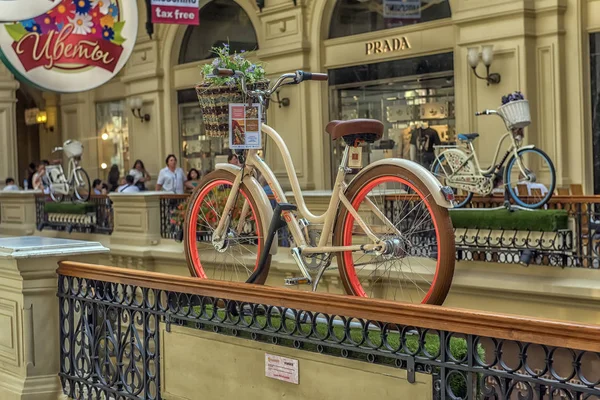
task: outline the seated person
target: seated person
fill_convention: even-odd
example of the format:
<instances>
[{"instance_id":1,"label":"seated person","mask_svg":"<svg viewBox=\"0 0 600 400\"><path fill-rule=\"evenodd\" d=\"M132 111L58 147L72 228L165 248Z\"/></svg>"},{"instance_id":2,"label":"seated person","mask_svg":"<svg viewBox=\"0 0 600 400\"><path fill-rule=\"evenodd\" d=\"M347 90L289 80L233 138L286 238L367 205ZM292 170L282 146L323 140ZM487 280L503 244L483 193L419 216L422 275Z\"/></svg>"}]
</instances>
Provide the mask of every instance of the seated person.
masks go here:
<instances>
[{"instance_id":1,"label":"seated person","mask_svg":"<svg viewBox=\"0 0 600 400\"><path fill-rule=\"evenodd\" d=\"M127 175L125 178L125 184L120 186L117 190L118 193L135 193L140 192L140 189L134 184L135 180L135 178L131 175Z\"/></svg>"},{"instance_id":2,"label":"seated person","mask_svg":"<svg viewBox=\"0 0 600 400\"><path fill-rule=\"evenodd\" d=\"M12 178L7 178L5 181L6 186L4 187L3 191L19 191L20 189L15 183L14 179Z\"/></svg>"}]
</instances>

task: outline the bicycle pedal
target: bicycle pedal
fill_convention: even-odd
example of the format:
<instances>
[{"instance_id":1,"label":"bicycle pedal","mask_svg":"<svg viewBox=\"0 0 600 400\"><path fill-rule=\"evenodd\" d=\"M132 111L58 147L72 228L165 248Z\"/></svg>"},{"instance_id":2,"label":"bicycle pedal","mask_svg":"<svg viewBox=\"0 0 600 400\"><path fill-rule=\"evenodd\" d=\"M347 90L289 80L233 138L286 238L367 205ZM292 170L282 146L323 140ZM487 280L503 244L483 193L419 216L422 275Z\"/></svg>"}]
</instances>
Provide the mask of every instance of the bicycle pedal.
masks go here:
<instances>
[{"instance_id":1,"label":"bicycle pedal","mask_svg":"<svg viewBox=\"0 0 600 400\"><path fill-rule=\"evenodd\" d=\"M283 283L287 286L291 286L298 285L306 284L308 285L312 284L312 280L309 279L304 277L298 277L294 278L286 278Z\"/></svg>"}]
</instances>

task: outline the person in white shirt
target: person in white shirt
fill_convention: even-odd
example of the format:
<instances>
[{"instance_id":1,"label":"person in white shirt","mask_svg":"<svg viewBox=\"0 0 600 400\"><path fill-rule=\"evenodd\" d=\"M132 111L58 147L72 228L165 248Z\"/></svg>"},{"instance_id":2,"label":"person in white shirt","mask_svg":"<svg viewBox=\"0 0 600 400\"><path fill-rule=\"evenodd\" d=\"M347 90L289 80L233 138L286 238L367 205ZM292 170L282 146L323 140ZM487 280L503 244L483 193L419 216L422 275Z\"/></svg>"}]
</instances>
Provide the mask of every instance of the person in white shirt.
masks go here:
<instances>
[{"instance_id":1,"label":"person in white shirt","mask_svg":"<svg viewBox=\"0 0 600 400\"><path fill-rule=\"evenodd\" d=\"M164 191L179 194L184 194L184 183L186 175L182 169L177 166L177 159L175 155L171 154L166 157L166 167L161 170L158 177L156 187L156 191Z\"/></svg>"},{"instance_id":2,"label":"person in white shirt","mask_svg":"<svg viewBox=\"0 0 600 400\"><path fill-rule=\"evenodd\" d=\"M3 189L3 191L19 191L20 189L15 183L14 179L12 178L7 178L5 181L6 186Z\"/></svg>"},{"instance_id":3,"label":"person in white shirt","mask_svg":"<svg viewBox=\"0 0 600 400\"><path fill-rule=\"evenodd\" d=\"M117 189L117 193L136 193L140 191L138 187L134 185L134 177L131 175L127 175L125 179L125 184L121 186Z\"/></svg>"},{"instance_id":4,"label":"person in white shirt","mask_svg":"<svg viewBox=\"0 0 600 400\"><path fill-rule=\"evenodd\" d=\"M134 184L142 191L146 190L145 183L151 181L151 176L146 170L143 162L139 159L135 161L133 168L129 171L129 175L132 175L134 178Z\"/></svg>"}]
</instances>

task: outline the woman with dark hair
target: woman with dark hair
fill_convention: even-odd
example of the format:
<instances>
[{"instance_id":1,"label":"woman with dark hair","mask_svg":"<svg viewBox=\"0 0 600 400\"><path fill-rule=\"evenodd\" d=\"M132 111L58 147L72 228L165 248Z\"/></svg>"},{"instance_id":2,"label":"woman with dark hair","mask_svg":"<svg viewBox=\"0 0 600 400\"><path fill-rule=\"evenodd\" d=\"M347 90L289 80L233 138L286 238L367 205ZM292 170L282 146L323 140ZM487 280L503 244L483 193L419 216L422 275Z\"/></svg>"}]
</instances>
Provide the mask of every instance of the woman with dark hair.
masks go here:
<instances>
[{"instance_id":1,"label":"woman with dark hair","mask_svg":"<svg viewBox=\"0 0 600 400\"><path fill-rule=\"evenodd\" d=\"M92 184L93 192L94 195L101 195L102 193L102 181L99 179L95 179Z\"/></svg>"},{"instance_id":2,"label":"woman with dark hair","mask_svg":"<svg viewBox=\"0 0 600 400\"><path fill-rule=\"evenodd\" d=\"M146 170L143 162L139 159L135 161L133 168L129 171L129 175L134 176L134 185L138 187L140 191L146 190L145 183L151 180L151 176Z\"/></svg>"},{"instance_id":3,"label":"woman with dark hair","mask_svg":"<svg viewBox=\"0 0 600 400\"><path fill-rule=\"evenodd\" d=\"M115 164L113 164L109 172L108 177L108 183L110 188L110 192L115 192L119 186L119 182L120 174L118 166Z\"/></svg>"},{"instance_id":4,"label":"woman with dark hair","mask_svg":"<svg viewBox=\"0 0 600 400\"><path fill-rule=\"evenodd\" d=\"M200 181L201 176L200 172L197 169L193 168L191 169L190 169L187 175L187 181L185 182L186 192L187 192L191 193L198 185Z\"/></svg>"},{"instance_id":5,"label":"woman with dark hair","mask_svg":"<svg viewBox=\"0 0 600 400\"><path fill-rule=\"evenodd\" d=\"M156 185L156 191L164 191L179 194L184 194L184 186L185 174L183 170L177 166L177 158L173 153L167 156L165 161L166 167L161 170L158 177Z\"/></svg>"}]
</instances>

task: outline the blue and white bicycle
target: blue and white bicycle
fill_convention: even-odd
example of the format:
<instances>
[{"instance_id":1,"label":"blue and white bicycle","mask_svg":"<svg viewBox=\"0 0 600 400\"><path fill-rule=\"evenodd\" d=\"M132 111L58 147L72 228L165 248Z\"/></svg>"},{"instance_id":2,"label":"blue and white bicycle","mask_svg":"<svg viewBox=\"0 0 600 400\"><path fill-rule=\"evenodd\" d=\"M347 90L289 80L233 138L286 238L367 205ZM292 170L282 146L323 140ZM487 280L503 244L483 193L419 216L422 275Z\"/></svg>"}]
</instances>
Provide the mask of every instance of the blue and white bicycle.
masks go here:
<instances>
[{"instance_id":1,"label":"blue and white bicycle","mask_svg":"<svg viewBox=\"0 0 600 400\"><path fill-rule=\"evenodd\" d=\"M454 189L457 199L456 208L463 207L469 203L475 193L484 196L490 195L497 188L504 189L507 202L512 198L516 206L528 209L536 209L544 206L550 199L554 191L556 182L556 173L553 163L547 154L533 145L523 145L523 129L530 124L529 101L522 99L508 102L495 110L487 110L475 113L477 116L486 115L496 115L502 118L508 130L501 138L497 146L492 166L487 169L481 169L473 142L480 135L476 133L458 135L459 144L436 146L436 158L433 163L431 170L441 183ZM502 146L506 139L510 140L508 149L501 160L497 163Z\"/></svg>"}]
</instances>

